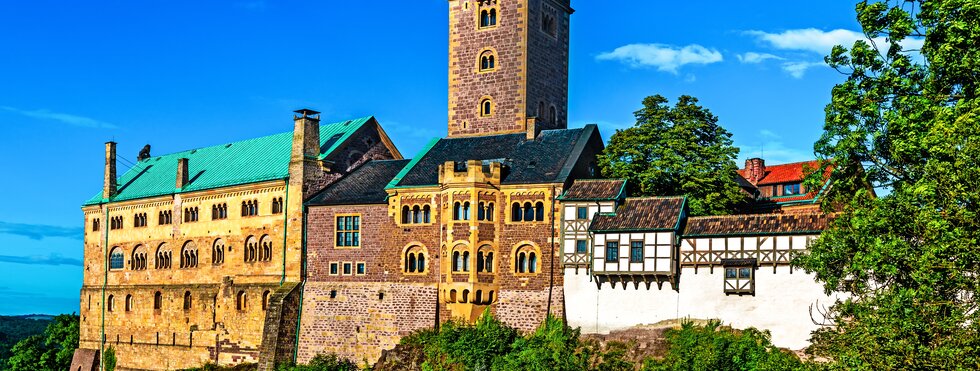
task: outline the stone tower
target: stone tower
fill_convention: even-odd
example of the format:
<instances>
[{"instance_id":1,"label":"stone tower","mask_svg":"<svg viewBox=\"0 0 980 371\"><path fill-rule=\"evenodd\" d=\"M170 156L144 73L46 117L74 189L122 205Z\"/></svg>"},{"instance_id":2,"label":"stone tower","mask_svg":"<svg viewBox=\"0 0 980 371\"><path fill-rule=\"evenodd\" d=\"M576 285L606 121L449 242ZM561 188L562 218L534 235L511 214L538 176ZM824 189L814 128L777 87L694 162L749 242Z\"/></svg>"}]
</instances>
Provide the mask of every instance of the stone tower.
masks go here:
<instances>
[{"instance_id":1,"label":"stone tower","mask_svg":"<svg viewBox=\"0 0 980 371\"><path fill-rule=\"evenodd\" d=\"M541 130L567 128L568 61L569 39L570 0L449 0L450 9L449 108L448 137L456 137L528 132L531 137Z\"/></svg>"}]
</instances>

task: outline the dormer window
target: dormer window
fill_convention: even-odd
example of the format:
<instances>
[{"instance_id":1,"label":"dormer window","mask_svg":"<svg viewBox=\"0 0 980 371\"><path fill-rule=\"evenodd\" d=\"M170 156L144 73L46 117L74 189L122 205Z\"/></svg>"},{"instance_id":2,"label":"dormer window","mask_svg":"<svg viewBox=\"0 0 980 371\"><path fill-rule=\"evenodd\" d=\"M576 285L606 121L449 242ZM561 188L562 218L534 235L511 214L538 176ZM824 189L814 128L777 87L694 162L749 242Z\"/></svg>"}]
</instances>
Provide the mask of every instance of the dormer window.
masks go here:
<instances>
[{"instance_id":1,"label":"dormer window","mask_svg":"<svg viewBox=\"0 0 980 371\"><path fill-rule=\"evenodd\" d=\"M801 184L799 183L790 183L792 184L787 184L783 185L783 190L782 195L797 195L801 194Z\"/></svg>"}]
</instances>

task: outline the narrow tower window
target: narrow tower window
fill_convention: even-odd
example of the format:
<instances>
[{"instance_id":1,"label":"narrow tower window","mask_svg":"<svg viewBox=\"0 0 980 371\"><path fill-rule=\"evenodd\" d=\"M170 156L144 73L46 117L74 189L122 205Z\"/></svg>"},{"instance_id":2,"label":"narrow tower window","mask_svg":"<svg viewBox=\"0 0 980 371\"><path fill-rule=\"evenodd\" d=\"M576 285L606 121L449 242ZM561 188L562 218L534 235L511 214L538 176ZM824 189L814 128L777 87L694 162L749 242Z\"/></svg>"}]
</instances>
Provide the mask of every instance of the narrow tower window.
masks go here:
<instances>
[{"instance_id":1,"label":"narrow tower window","mask_svg":"<svg viewBox=\"0 0 980 371\"><path fill-rule=\"evenodd\" d=\"M484 98L486 99L481 100L480 107L480 116L483 117L488 117L492 115L492 107L493 109L492 101L488 98Z\"/></svg>"}]
</instances>

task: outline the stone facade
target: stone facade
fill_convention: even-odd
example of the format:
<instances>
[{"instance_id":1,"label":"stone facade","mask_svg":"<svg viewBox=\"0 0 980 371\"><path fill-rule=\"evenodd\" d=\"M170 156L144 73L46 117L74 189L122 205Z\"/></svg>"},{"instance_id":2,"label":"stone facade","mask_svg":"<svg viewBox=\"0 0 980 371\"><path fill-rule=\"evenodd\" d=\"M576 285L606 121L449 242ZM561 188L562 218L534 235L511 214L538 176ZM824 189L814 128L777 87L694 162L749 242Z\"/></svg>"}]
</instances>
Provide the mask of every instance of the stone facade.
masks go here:
<instances>
[{"instance_id":1,"label":"stone facade","mask_svg":"<svg viewBox=\"0 0 980 371\"><path fill-rule=\"evenodd\" d=\"M367 160L400 157L373 119L323 160L330 161L332 167L323 166L320 157L319 119L307 114L296 118L288 180L274 180L188 192L177 191L170 195L83 206L85 228L83 286L81 292L80 349L100 349L100 339L115 348L120 369L173 369L195 367L209 361L224 365L258 361L261 353L291 360L294 352L299 289L291 296L280 288L301 283L303 220L303 200ZM115 175L114 145L107 145L106 179ZM257 201L256 215L243 216L242 206ZM122 267L110 269L110 258L117 252L122 254ZM104 188L110 196L116 193L115 181L109 181ZM212 216L215 205L224 205L224 215ZM149 159L136 165L150 167ZM196 221L189 215L196 207ZM177 180L195 181L176 175Z\"/></svg>"},{"instance_id":2,"label":"stone facade","mask_svg":"<svg viewBox=\"0 0 980 371\"><path fill-rule=\"evenodd\" d=\"M558 129L567 127L568 54L569 16L572 11L567 0L450 0L449 5L450 62L449 69L449 137L526 132L529 118L534 117L536 125L529 130ZM490 102L490 112L483 112L483 102ZM485 64L484 57L493 56L493 63Z\"/></svg>"}]
</instances>

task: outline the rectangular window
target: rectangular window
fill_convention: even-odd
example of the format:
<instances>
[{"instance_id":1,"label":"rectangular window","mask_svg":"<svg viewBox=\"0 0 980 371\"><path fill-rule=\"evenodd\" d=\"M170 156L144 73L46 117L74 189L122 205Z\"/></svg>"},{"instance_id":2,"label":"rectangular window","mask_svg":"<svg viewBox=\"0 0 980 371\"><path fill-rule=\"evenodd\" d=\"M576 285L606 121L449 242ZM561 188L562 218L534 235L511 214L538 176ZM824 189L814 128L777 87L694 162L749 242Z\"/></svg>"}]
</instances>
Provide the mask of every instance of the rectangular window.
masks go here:
<instances>
[{"instance_id":1,"label":"rectangular window","mask_svg":"<svg viewBox=\"0 0 980 371\"><path fill-rule=\"evenodd\" d=\"M348 262L344 262L346 263L343 263L343 275L351 275L352 273L352 263Z\"/></svg>"},{"instance_id":2,"label":"rectangular window","mask_svg":"<svg viewBox=\"0 0 980 371\"><path fill-rule=\"evenodd\" d=\"M607 242L606 249L606 256L605 258L606 262L617 262L619 258L619 242Z\"/></svg>"},{"instance_id":3,"label":"rectangular window","mask_svg":"<svg viewBox=\"0 0 980 371\"><path fill-rule=\"evenodd\" d=\"M783 195L796 195L801 194L801 184L799 183L795 183L791 184L785 184L783 187Z\"/></svg>"},{"instance_id":4,"label":"rectangular window","mask_svg":"<svg viewBox=\"0 0 980 371\"><path fill-rule=\"evenodd\" d=\"M359 263L356 263L356 274L359 275L365 275L366 273L366 263L361 262L357 262Z\"/></svg>"},{"instance_id":5,"label":"rectangular window","mask_svg":"<svg viewBox=\"0 0 980 371\"><path fill-rule=\"evenodd\" d=\"M341 215L336 217L336 247L360 247L360 215Z\"/></svg>"},{"instance_id":6,"label":"rectangular window","mask_svg":"<svg viewBox=\"0 0 980 371\"><path fill-rule=\"evenodd\" d=\"M589 215L588 214L588 208L586 207L577 207L577 219L580 220L584 220L588 219Z\"/></svg>"},{"instance_id":7,"label":"rectangular window","mask_svg":"<svg viewBox=\"0 0 980 371\"><path fill-rule=\"evenodd\" d=\"M124 255L120 252L115 252L110 254L110 262L109 266L110 270L120 269L124 269Z\"/></svg>"},{"instance_id":8,"label":"rectangular window","mask_svg":"<svg viewBox=\"0 0 980 371\"><path fill-rule=\"evenodd\" d=\"M630 263L642 263L644 256L643 241L631 241L630 250Z\"/></svg>"},{"instance_id":9,"label":"rectangular window","mask_svg":"<svg viewBox=\"0 0 980 371\"><path fill-rule=\"evenodd\" d=\"M754 275L755 265L754 261L748 260L740 260L736 259L727 261L724 258L722 262L725 266L724 277L724 292L727 294L745 295L755 295L755 288Z\"/></svg>"},{"instance_id":10,"label":"rectangular window","mask_svg":"<svg viewBox=\"0 0 980 371\"><path fill-rule=\"evenodd\" d=\"M331 262L329 267L330 273L328 274L333 275L338 275L339 273L339 264L335 262Z\"/></svg>"},{"instance_id":11,"label":"rectangular window","mask_svg":"<svg viewBox=\"0 0 980 371\"><path fill-rule=\"evenodd\" d=\"M587 253L588 241L586 240L576 240L576 253L580 254L584 254Z\"/></svg>"}]
</instances>

